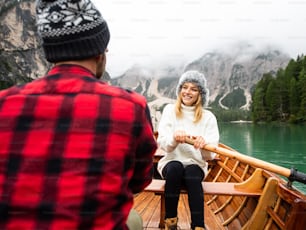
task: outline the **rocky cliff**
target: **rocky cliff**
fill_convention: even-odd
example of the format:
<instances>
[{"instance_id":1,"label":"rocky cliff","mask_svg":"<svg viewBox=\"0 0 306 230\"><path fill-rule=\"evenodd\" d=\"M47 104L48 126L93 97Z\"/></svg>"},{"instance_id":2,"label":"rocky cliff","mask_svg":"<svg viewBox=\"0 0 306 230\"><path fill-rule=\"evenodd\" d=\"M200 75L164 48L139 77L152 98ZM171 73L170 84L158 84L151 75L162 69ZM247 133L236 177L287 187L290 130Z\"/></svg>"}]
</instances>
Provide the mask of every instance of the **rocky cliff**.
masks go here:
<instances>
[{"instance_id":1,"label":"rocky cliff","mask_svg":"<svg viewBox=\"0 0 306 230\"><path fill-rule=\"evenodd\" d=\"M21 1L14 0L10 1L0 0L0 32L0 79L2 86L16 84L26 82L36 78L42 75L47 71L49 64L45 61L37 34L35 23L35 0Z\"/></svg>"},{"instance_id":2,"label":"rocky cliff","mask_svg":"<svg viewBox=\"0 0 306 230\"><path fill-rule=\"evenodd\" d=\"M226 108L233 107L235 108L248 109L251 101L251 91L254 86L262 77L264 73L270 73L273 75L281 68L285 68L290 58L288 55L284 54L279 51L272 48L267 48L260 50L254 50L252 46L246 44L245 46L233 47L234 52L231 53L227 52L217 51L213 53L209 53L204 55L200 58L191 63L186 66L185 70L192 69L198 70L206 75L211 94L210 99L211 102L217 102L221 107ZM236 98L236 104L231 103L231 98L235 97L235 95L241 97L241 101Z\"/></svg>"}]
</instances>

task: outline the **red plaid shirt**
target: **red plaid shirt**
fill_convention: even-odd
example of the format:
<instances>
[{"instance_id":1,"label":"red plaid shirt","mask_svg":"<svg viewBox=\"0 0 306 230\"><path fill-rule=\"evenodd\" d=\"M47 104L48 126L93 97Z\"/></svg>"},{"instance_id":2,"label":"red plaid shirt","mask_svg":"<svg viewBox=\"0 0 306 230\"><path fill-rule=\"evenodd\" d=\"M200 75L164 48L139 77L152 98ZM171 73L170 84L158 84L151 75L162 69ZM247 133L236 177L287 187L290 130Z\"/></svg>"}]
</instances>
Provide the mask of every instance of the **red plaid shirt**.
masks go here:
<instances>
[{"instance_id":1,"label":"red plaid shirt","mask_svg":"<svg viewBox=\"0 0 306 230\"><path fill-rule=\"evenodd\" d=\"M77 229L126 229L126 220L133 203L133 193L139 192L150 183L152 174L152 156L156 149L149 112L145 99L139 95L116 87L110 86L96 79L93 74L86 69L76 65L63 65L55 67L44 77L22 86L17 86L0 92L0 229L40 229L64 230Z\"/></svg>"}]
</instances>

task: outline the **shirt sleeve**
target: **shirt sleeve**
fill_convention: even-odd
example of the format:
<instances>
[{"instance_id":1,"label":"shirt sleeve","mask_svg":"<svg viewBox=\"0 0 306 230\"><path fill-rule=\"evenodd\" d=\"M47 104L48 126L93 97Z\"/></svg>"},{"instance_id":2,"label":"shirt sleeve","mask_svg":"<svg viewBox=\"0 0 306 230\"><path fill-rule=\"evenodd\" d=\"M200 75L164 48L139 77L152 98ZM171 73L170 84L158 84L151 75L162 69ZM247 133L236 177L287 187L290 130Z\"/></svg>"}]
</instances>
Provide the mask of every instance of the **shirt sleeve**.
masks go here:
<instances>
[{"instance_id":1,"label":"shirt sleeve","mask_svg":"<svg viewBox=\"0 0 306 230\"><path fill-rule=\"evenodd\" d=\"M150 112L147 105L146 108L142 110L141 120L139 121L140 131L137 143L136 151L135 156L135 165L133 174L129 184L129 186L133 193L137 193L142 191L152 180L153 174L153 156L157 148L157 145L154 137L151 119Z\"/></svg>"}]
</instances>

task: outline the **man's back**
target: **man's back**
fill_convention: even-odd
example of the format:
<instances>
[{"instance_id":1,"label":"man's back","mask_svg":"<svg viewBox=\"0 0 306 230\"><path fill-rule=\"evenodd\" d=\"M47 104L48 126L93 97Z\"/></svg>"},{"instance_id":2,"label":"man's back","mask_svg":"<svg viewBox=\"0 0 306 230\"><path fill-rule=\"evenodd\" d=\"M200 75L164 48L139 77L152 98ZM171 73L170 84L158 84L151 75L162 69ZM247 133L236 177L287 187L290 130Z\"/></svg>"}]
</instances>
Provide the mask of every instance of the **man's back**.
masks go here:
<instances>
[{"instance_id":1,"label":"man's back","mask_svg":"<svg viewBox=\"0 0 306 230\"><path fill-rule=\"evenodd\" d=\"M152 163L152 155L156 148L151 126L149 113L144 98L138 95L100 82L86 69L79 66L61 65L51 70L48 76L30 83L23 87L17 87L0 92L0 134L1 138L0 155L0 229L18 228L27 229L125 229L126 218L132 205L133 193L139 192L151 181Z\"/></svg>"}]
</instances>

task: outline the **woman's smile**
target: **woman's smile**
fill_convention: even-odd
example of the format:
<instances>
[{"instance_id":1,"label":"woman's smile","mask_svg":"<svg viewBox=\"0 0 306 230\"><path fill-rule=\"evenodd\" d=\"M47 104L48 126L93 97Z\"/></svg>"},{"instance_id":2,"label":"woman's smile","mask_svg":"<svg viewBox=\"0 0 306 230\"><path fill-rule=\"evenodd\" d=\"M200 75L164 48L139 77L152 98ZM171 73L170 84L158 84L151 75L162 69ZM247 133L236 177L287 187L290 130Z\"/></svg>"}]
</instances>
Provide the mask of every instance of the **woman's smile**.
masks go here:
<instances>
[{"instance_id":1,"label":"woman's smile","mask_svg":"<svg viewBox=\"0 0 306 230\"><path fill-rule=\"evenodd\" d=\"M197 100L199 95L199 91L198 87L195 83L189 82L187 82L183 84L181 91L181 96L183 104L187 106L191 106L195 104Z\"/></svg>"}]
</instances>

